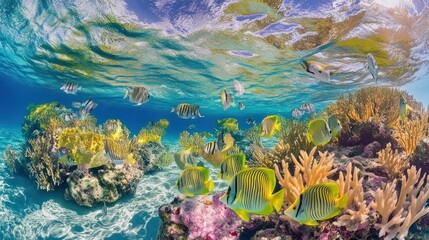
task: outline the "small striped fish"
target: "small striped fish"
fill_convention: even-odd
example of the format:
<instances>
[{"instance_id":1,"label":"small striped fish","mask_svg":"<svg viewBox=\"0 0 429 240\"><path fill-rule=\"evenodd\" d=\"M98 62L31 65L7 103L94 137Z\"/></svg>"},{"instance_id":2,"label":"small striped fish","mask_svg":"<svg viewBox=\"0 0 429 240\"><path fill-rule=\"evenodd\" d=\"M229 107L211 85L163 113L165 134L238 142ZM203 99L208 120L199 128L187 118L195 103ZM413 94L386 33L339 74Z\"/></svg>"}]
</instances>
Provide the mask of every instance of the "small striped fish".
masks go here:
<instances>
[{"instance_id":1,"label":"small striped fish","mask_svg":"<svg viewBox=\"0 0 429 240\"><path fill-rule=\"evenodd\" d=\"M223 108L223 110L227 110L231 105L233 101L233 97L227 92L225 88L221 90L221 100Z\"/></svg>"},{"instance_id":2,"label":"small striped fish","mask_svg":"<svg viewBox=\"0 0 429 240\"><path fill-rule=\"evenodd\" d=\"M90 99L89 99L82 103L82 107L79 111L79 115L83 118L87 117L92 111L94 109L97 107L97 104L95 103Z\"/></svg>"},{"instance_id":3,"label":"small striped fish","mask_svg":"<svg viewBox=\"0 0 429 240\"><path fill-rule=\"evenodd\" d=\"M309 225L311 226L318 225L318 220L326 220L334 217L340 213L342 209L346 208L348 197L347 193L340 198L339 197L339 188L337 183L333 182L325 182L327 183L316 184L305 189L296 200L285 212L286 215L303 224Z\"/></svg>"},{"instance_id":4,"label":"small striped fish","mask_svg":"<svg viewBox=\"0 0 429 240\"><path fill-rule=\"evenodd\" d=\"M78 90L81 90L81 87L78 85L72 82L68 82L64 84L60 89L64 91L65 93L70 94L76 94Z\"/></svg>"},{"instance_id":5,"label":"small striped fish","mask_svg":"<svg viewBox=\"0 0 429 240\"><path fill-rule=\"evenodd\" d=\"M250 221L249 213L260 215L270 215L274 210L279 211L283 203L285 188L272 195L276 185L276 179L274 170L260 167L262 168L248 168L237 173L233 178L225 194L221 197L221 201L234 211L237 215L245 221Z\"/></svg>"},{"instance_id":6,"label":"small striped fish","mask_svg":"<svg viewBox=\"0 0 429 240\"><path fill-rule=\"evenodd\" d=\"M126 88L124 99L128 97L130 103L136 103L137 106L147 102L149 101L150 96L147 89L145 87L141 86L135 86L131 88Z\"/></svg>"},{"instance_id":7,"label":"small striped fish","mask_svg":"<svg viewBox=\"0 0 429 240\"><path fill-rule=\"evenodd\" d=\"M205 117L200 114L198 105L193 105L185 103L181 103L183 104L179 104L174 108L170 111L176 113L177 116L183 119L187 119L191 118L193 119L198 116L199 117Z\"/></svg>"},{"instance_id":8,"label":"small striped fish","mask_svg":"<svg viewBox=\"0 0 429 240\"><path fill-rule=\"evenodd\" d=\"M221 163L220 169L220 173L218 174L218 178L220 178L224 180L229 181L239 172L247 168L245 154L241 153L238 153L230 155Z\"/></svg>"},{"instance_id":9,"label":"small striped fish","mask_svg":"<svg viewBox=\"0 0 429 240\"><path fill-rule=\"evenodd\" d=\"M216 153L218 149L217 143L215 141L211 141L206 144L204 148L204 152L208 155L212 155Z\"/></svg>"},{"instance_id":10,"label":"small striped fish","mask_svg":"<svg viewBox=\"0 0 429 240\"><path fill-rule=\"evenodd\" d=\"M207 168L198 166L193 167L189 167L184 169L180 174L179 178L177 182L177 186L180 192L188 196L203 195L207 194L214 189L214 183L212 179L209 179L210 172Z\"/></svg>"},{"instance_id":11,"label":"small striped fish","mask_svg":"<svg viewBox=\"0 0 429 240\"><path fill-rule=\"evenodd\" d=\"M368 53L367 56L367 67L369 70L372 76L376 82L377 84L378 76L378 67L377 63L375 59L371 53Z\"/></svg>"},{"instance_id":12,"label":"small striped fish","mask_svg":"<svg viewBox=\"0 0 429 240\"><path fill-rule=\"evenodd\" d=\"M112 162L114 164L117 166L121 166L123 165L126 158L127 153L123 147L117 142L112 139L105 139L104 141L105 151L107 156Z\"/></svg>"}]
</instances>

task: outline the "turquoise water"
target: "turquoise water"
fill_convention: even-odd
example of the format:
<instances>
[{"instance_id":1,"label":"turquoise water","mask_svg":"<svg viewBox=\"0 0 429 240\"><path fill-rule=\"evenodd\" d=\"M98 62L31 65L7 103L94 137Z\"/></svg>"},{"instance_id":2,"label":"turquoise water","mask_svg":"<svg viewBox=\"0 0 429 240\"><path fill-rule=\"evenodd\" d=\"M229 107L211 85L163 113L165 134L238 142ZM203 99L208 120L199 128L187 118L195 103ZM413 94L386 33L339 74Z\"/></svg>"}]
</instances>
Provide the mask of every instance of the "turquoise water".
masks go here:
<instances>
[{"instance_id":1,"label":"turquoise water","mask_svg":"<svg viewBox=\"0 0 429 240\"><path fill-rule=\"evenodd\" d=\"M163 143L177 149L178 134L192 124L196 125L195 131L214 131L217 119L233 117L238 119L240 128L251 127L245 123L247 117L252 117L258 122L268 114L279 114L290 119L292 110L305 102L313 103L318 112L341 94L352 92L364 86L385 85L407 90L425 105L429 104L429 98L426 92L429 87L429 4L428 0L400 1L342 1L338 0L310 1L248 1L206 0L157 1L117 0L91 1L1 0L0 6L0 239L90 239L155 239L159 225L158 208L162 203L170 202L178 192L173 187L180 169L173 166L155 173L144 175L134 196L127 196L108 206L108 217L101 218L102 207L86 208L64 200L62 190L48 193L36 190L36 186L27 177L10 174L3 159L4 146L11 145L18 149L22 139L20 127L30 103L61 102L70 108L73 101L82 102L91 97L99 106L92 113L101 123L108 119L120 119L135 134L150 121L166 118L171 122ZM306 74L299 63L303 58L322 62L335 72L330 82L322 82ZM220 91L226 87L232 94L232 82L235 78L244 84L246 94L236 98L237 105L225 111L221 108ZM141 84L147 88L151 96L150 101L140 106L134 106L123 99L124 87ZM170 112L172 106L184 102L198 104L205 118L192 120L180 119ZM377 85L365 67L367 53L372 53L380 65L379 79ZM76 95L67 95L59 89L68 80L81 85L83 89ZM247 105L244 111L238 110L238 101Z\"/></svg>"}]
</instances>

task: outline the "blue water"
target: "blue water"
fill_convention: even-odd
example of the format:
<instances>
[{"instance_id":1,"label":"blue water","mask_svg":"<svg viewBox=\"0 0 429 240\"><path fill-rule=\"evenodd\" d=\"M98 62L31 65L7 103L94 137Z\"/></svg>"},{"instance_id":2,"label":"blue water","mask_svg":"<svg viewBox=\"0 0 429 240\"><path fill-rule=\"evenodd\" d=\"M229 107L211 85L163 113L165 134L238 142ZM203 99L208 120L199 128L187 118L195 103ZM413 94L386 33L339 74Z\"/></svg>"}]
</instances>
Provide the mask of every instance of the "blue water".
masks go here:
<instances>
[{"instance_id":1,"label":"blue water","mask_svg":"<svg viewBox=\"0 0 429 240\"><path fill-rule=\"evenodd\" d=\"M377 85L392 86L407 90L425 105L429 104L429 97L426 92L429 87L429 0L401 1L373 1L369 0L345 1L335 0L313 1L284 1L275 6L258 1L198 0L163 1L148 0L67 1L29 1L1 0L0 6L0 239L155 239L159 224L158 205L171 201L178 192L173 188L179 169L174 166L152 174L144 175L134 196L127 196L108 206L108 218L101 218L101 205L89 209L64 200L62 189L49 193L36 190L36 185L24 176L10 174L2 157L5 145L13 145L17 150L22 140L20 126L30 103L40 104L55 101L70 107L72 102L91 99L99 105L92 113L101 124L108 119L119 119L135 134L149 122L165 118L171 122L162 143L177 149L177 142L180 132L195 124L193 131L208 131L213 133L218 119L229 117L238 118L241 130L250 127L245 121L249 116L259 122L267 115L277 113L289 119L291 110L306 102L314 103L318 112L339 96L376 83L364 66L367 52L372 52L380 64L380 78ZM337 72L330 82L321 82L307 75L299 63L302 57L322 62ZM223 87L232 92L232 79L237 79L245 85L245 95L236 98L237 105L224 112L220 101L220 92ZM123 99L124 87L142 84L148 88L152 100L141 106L134 106ZM185 102L200 105L203 118L191 120L178 119L170 110L177 104ZM67 81L75 82L84 88L76 95L67 95L59 89ZM246 111L238 110L238 101L246 104Z\"/></svg>"}]
</instances>

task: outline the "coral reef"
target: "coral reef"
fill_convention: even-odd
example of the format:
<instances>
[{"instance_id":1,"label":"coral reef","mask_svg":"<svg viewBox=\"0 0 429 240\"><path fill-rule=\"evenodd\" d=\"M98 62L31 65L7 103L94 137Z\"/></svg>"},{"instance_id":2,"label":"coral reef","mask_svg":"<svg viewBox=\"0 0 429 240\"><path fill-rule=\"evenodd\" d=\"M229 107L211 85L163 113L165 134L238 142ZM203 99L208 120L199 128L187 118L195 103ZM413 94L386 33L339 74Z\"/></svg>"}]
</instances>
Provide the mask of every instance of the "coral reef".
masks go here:
<instances>
[{"instance_id":1,"label":"coral reef","mask_svg":"<svg viewBox=\"0 0 429 240\"><path fill-rule=\"evenodd\" d=\"M289 164L282 160L281 165L283 172L283 178L281 174L279 167L275 164L275 173L280 184L286 189L285 194L285 199L288 205L291 205L305 188L313 185L327 181L327 177L336 172L336 168L333 168L334 154L328 154L328 152L319 152L320 159L317 161L314 156L316 152L317 147L313 147L310 153L304 151L300 151L299 162L294 155L291 155L293 163L295 164L295 170L293 176L289 171Z\"/></svg>"},{"instance_id":2,"label":"coral reef","mask_svg":"<svg viewBox=\"0 0 429 240\"><path fill-rule=\"evenodd\" d=\"M403 171L409 167L409 163L408 160L401 156L398 152L398 150L393 151L391 148L391 143L387 144L386 148L382 150L378 153L378 160L379 162L383 167L387 173L390 179L393 179L398 177L402 175Z\"/></svg>"},{"instance_id":3,"label":"coral reef","mask_svg":"<svg viewBox=\"0 0 429 240\"><path fill-rule=\"evenodd\" d=\"M192 135L187 131L182 131L180 135L179 142L179 146L185 149L191 149L191 153L192 152L198 155L202 155L205 143L205 139L213 136L209 133L201 132L203 133L193 133Z\"/></svg>"},{"instance_id":4,"label":"coral reef","mask_svg":"<svg viewBox=\"0 0 429 240\"><path fill-rule=\"evenodd\" d=\"M220 128L221 131L233 132L237 132L239 130L238 123L237 119L233 118L225 118L221 120L217 120L216 124L218 128Z\"/></svg>"},{"instance_id":5,"label":"coral reef","mask_svg":"<svg viewBox=\"0 0 429 240\"><path fill-rule=\"evenodd\" d=\"M172 154L166 151L160 140L169 124L168 120L162 119L155 124L150 124L145 129L150 137L140 135L129 140L130 131L118 120L107 120L104 124L97 126L97 121L92 115L78 120L76 112L56 103L49 103L40 105L31 105L29 114L25 117L22 129L24 140L21 154L17 154L10 148L6 148L5 155L11 170L15 171L19 169L36 183L38 189L49 191L57 189L65 183L65 198L74 200L77 204L90 207L103 202L114 202L124 195L134 193L144 171L154 170L172 163ZM156 141L152 141L153 136L157 136ZM134 163L138 160L138 164Z\"/></svg>"},{"instance_id":6,"label":"coral reef","mask_svg":"<svg viewBox=\"0 0 429 240\"><path fill-rule=\"evenodd\" d=\"M426 207L426 203L429 198L429 186L427 183L429 179L425 174L420 178L422 172L413 166L407 170L407 176L402 176L399 197L396 190L397 186L397 181L396 179L389 183L382 189L377 189L375 196L375 201L371 206L380 214L381 222L375 225L380 230L379 237L384 237L384 239L394 239L392 238L404 239L408 234L410 226L420 218L429 212L429 207Z\"/></svg>"},{"instance_id":7,"label":"coral reef","mask_svg":"<svg viewBox=\"0 0 429 240\"><path fill-rule=\"evenodd\" d=\"M13 148L13 147L9 145L5 147L4 152L4 159L6 160L6 164L7 164L9 170L13 173L17 171L17 166L16 162L18 158L17 157L16 152Z\"/></svg>"},{"instance_id":8,"label":"coral reef","mask_svg":"<svg viewBox=\"0 0 429 240\"><path fill-rule=\"evenodd\" d=\"M427 135L428 125L428 116L427 114L418 119L406 120L393 127L393 136L408 156L412 154L415 150L419 142Z\"/></svg>"}]
</instances>

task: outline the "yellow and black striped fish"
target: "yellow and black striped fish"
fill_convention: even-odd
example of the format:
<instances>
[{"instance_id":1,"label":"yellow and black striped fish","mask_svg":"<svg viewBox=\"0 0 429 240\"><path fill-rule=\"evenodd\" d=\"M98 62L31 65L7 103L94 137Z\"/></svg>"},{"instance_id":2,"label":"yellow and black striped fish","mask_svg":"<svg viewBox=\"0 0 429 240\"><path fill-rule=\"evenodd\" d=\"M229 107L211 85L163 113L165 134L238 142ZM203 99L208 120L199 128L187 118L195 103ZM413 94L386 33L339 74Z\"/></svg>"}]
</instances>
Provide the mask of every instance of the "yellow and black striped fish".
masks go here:
<instances>
[{"instance_id":1,"label":"yellow and black striped fish","mask_svg":"<svg viewBox=\"0 0 429 240\"><path fill-rule=\"evenodd\" d=\"M260 167L261 168L248 168L237 173L233 178L225 194L221 197L221 201L226 204L231 209L241 218L245 221L250 221L249 213L260 215L270 215L274 210L279 211L283 203L285 188L274 194L273 194L276 184L276 179L274 170Z\"/></svg>"},{"instance_id":2,"label":"yellow and black striped fish","mask_svg":"<svg viewBox=\"0 0 429 240\"><path fill-rule=\"evenodd\" d=\"M209 155L213 155L218 151L218 147L216 141L212 141L207 143L206 144L204 148L204 150L205 154Z\"/></svg>"},{"instance_id":3,"label":"yellow and black striped fish","mask_svg":"<svg viewBox=\"0 0 429 240\"><path fill-rule=\"evenodd\" d=\"M348 197L347 193L340 198L339 197L339 188L337 183L333 182L325 182L327 183L316 184L305 189L296 200L285 212L286 215L303 224L313 226L318 225L318 220L326 220L334 217L340 213L342 209L346 208Z\"/></svg>"},{"instance_id":4,"label":"yellow and black striped fish","mask_svg":"<svg viewBox=\"0 0 429 240\"><path fill-rule=\"evenodd\" d=\"M183 104L179 104L174 108L170 111L176 113L177 116L183 119L187 119L191 118L193 119L198 116L199 117L205 117L200 114L198 105L193 105L185 103L181 103Z\"/></svg>"},{"instance_id":5,"label":"yellow and black striped fish","mask_svg":"<svg viewBox=\"0 0 429 240\"><path fill-rule=\"evenodd\" d=\"M217 177L227 181L230 181L235 175L236 174L242 170L246 169L248 167L246 164L246 159L245 154L241 153L238 153L230 155L221 163L220 169L220 172Z\"/></svg>"},{"instance_id":6,"label":"yellow and black striped fish","mask_svg":"<svg viewBox=\"0 0 429 240\"><path fill-rule=\"evenodd\" d=\"M224 110L226 110L230 107L233 102L233 97L229 94L225 88L224 87L221 91L221 99L222 105Z\"/></svg>"},{"instance_id":7,"label":"yellow and black striped fish","mask_svg":"<svg viewBox=\"0 0 429 240\"><path fill-rule=\"evenodd\" d=\"M208 169L204 167L198 166L188 167L183 170L180 174L179 178L177 182L177 186L180 192L188 196L203 195L207 194L214 189L214 183L212 179L209 179L210 173Z\"/></svg>"}]
</instances>

